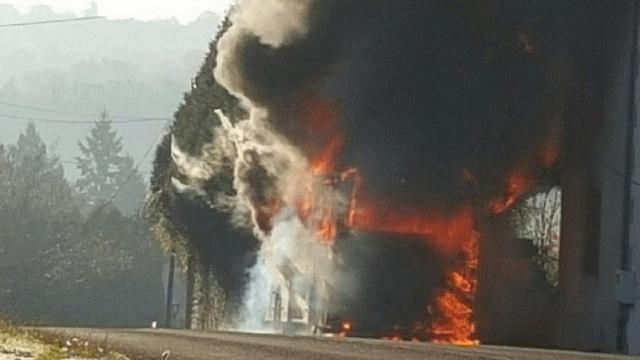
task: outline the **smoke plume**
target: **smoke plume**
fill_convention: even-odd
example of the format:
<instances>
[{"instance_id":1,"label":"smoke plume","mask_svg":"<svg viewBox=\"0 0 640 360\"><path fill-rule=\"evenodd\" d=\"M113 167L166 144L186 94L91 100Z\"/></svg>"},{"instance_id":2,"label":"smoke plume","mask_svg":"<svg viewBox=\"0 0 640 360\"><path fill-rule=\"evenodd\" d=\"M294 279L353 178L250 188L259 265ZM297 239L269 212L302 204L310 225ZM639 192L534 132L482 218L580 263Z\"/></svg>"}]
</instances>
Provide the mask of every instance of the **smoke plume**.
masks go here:
<instances>
[{"instance_id":1,"label":"smoke plume","mask_svg":"<svg viewBox=\"0 0 640 360\"><path fill-rule=\"evenodd\" d=\"M562 36L553 37L556 22L528 21L527 12L546 12L535 6L492 1L304 0L246 0L231 14L231 26L218 41L215 80L241 101L249 116L233 123L218 111L224 130L214 135L232 143L235 196L225 199L239 209L248 209L250 224L262 243L245 298L244 327L259 327L283 267L308 267L307 259L315 257L330 259L334 250L341 261L323 264L323 274L339 293L360 280L345 284L344 278L368 276L349 262L360 253L344 245L332 246L345 226L364 231L381 232L420 234L436 246L413 258L400 247L385 255L385 241L355 242L382 256L395 257L413 265L418 258L438 264L445 259L455 264L448 272L429 267L412 274L421 283L435 283L416 296L416 304L434 296L438 282L464 279L464 288L474 288L478 238L472 217L481 212L502 213L532 187L533 181L556 164L567 89L558 84L564 75ZM216 175L216 160L203 163L185 158L176 147L173 158L187 178L195 181ZM371 326L378 330L398 322L411 323L410 315L403 313ZM389 260L388 265L400 270L395 276L399 278L415 270L414 266L398 267L399 261ZM312 256L299 249L317 248L311 243L329 245ZM341 272L350 273L339 281L330 278ZM376 264L362 261L363 267L375 268ZM292 282L304 282L294 275ZM473 331L468 323L467 335Z\"/></svg>"}]
</instances>

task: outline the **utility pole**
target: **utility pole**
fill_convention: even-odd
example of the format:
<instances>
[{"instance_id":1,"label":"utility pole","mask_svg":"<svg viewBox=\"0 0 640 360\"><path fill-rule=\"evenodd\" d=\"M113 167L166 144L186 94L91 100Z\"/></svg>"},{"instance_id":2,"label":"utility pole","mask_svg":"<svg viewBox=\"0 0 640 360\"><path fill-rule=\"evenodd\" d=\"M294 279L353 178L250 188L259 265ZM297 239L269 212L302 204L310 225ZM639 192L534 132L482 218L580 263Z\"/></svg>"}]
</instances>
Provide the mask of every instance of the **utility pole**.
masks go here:
<instances>
[{"instance_id":1,"label":"utility pole","mask_svg":"<svg viewBox=\"0 0 640 360\"><path fill-rule=\"evenodd\" d=\"M165 313L165 324L166 328L172 328L173 306L173 290L174 282L175 260L175 253L171 252L169 259L169 268L167 282L166 306Z\"/></svg>"},{"instance_id":2,"label":"utility pole","mask_svg":"<svg viewBox=\"0 0 640 360\"><path fill-rule=\"evenodd\" d=\"M187 286L186 293L185 316L185 328L190 329L192 328L193 300L194 298L195 280L195 264L194 255L189 255L187 262Z\"/></svg>"}]
</instances>

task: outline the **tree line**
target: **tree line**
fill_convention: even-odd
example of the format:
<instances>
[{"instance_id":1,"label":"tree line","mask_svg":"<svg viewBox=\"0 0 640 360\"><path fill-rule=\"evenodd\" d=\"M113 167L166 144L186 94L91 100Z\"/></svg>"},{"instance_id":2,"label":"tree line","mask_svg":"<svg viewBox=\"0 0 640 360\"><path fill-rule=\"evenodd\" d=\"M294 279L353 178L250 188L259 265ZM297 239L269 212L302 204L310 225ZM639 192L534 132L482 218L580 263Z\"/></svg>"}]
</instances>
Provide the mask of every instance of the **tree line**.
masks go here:
<instances>
[{"instance_id":1,"label":"tree line","mask_svg":"<svg viewBox=\"0 0 640 360\"><path fill-rule=\"evenodd\" d=\"M125 153L120 138L112 127L108 112L103 111L84 140L78 143L80 154L75 160L81 176L74 182L66 177L60 160L52 149L45 145L34 123L29 123L14 144L0 144L0 315L20 322L74 325L98 325L141 326L159 318L162 310L162 292L161 273L163 261L162 254L149 235L148 224L141 211L146 189L146 185L132 158Z\"/></svg>"}]
</instances>

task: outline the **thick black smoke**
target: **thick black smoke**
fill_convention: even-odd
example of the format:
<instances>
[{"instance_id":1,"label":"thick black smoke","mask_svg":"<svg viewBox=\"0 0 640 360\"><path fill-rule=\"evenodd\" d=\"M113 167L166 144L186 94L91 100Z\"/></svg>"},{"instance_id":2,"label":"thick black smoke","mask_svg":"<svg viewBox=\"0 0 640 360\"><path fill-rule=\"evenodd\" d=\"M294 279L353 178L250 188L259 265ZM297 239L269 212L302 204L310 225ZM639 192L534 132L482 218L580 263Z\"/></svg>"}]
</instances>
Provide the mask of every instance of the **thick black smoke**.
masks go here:
<instances>
[{"instance_id":1,"label":"thick black smoke","mask_svg":"<svg viewBox=\"0 0 640 360\"><path fill-rule=\"evenodd\" d=\"M334 0L300 1L246 1L247 11L240 10L232 27L219 43L217 79L234 94L267 113L260 120L304 152L317 150L307 145L313 137L301 116L304 94L317 94L335 103L346 139L340 159L341 165L357 167L364 176L369 191L393 201L411 201L416 205L457 204L471 196L493 197L503 189L506 173L525 158L535 158L541 144L561 127L564 105L560 102L567 92L560 84L566 77L566 58L573 34L560 14L570 13L564 2L436 1L338 1ZM465 169L475 177L472 183L461 181ZM537 166L535 161L525 166Z\"/></svg>"},{"instance_id":2,"label":"thick black smoke","mask_svg":"<svg viewBox=\"0 0 640 360\"><path fill-rule=\"evenodd\" d=\"M339 269L336 276L335 285L330 295L330 314L328 320L330 326L339 326L342 321L348 320L353 324L354 332L350 335L371 336L390 336L401 335L410 338L416 335L416 324L424 326L432 319L426 305L433 298L444 277L443 271L444 265L442 258L432 249L425 247L423 238L379 233L375 234L355 233L349 241L338 242L336 250L340 259ZM429 335L425 330L421 336Z\"/></svg>"},{"instance_id":3,"label":"thick black smoke","mask_svg":"<svg viewBox=\"0 0 640 360\"><path fill-rule=\"evenodd\" d=\"M233 24L219 41L215 79L244 104L251 118L230 128L237 151L234 175L238 201L252 212L256 233L268 240L274 219L283 206L296 206L287 200L301 198L295 193L311 182L309 163L330 146L332 138L340 138L334 171L356 167L364 180L362 192L366 199L404 209L428 209L445 212L467 204L483 211L489 200L501 196L514 169L534 179L553 171L554 155L563 151L565 118L575 104L573 84L581 61L576 60L589 45L579 40L590 15L564 1L441 0L437 1L393 0L246 0L230 18ZM443 280L443 267L432 249L405 247L401 241L386 241L385 235L373 235L365 247L359 242L337 244L336 251L347 260L337 269L358 278L362 289L354 290L358 297L351 304L347 293L343 298L348 314L369 321L368 328L377 333L396 323L407 327ZM366 317L375 309L384 309L385 302L400 299L391 311L380 310L377 316ZM258 269L254 277L265 280L269 271ZM363 250L383 255L358 255ZM284 241L299 241L293 235ZM410 284L400 284L400 279L410 280ZM567 25L568 15L575 20Z\"/></svg>"}]
</instances>

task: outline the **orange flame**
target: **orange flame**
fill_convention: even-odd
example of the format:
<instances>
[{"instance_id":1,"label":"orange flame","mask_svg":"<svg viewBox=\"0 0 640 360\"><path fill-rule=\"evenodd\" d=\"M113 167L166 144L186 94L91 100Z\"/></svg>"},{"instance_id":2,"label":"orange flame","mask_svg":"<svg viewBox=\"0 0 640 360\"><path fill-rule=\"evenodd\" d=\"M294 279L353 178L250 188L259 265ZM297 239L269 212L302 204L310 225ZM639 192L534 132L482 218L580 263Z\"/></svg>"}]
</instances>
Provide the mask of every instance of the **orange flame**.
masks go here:
<instances>
[{"instance_id":1,"label":"orange flame","mask_svg":"<svg viewBox=\"0 0 640 360\"><path fill-rule=\"evenodd\" d=\"M489 210L495 214L500 214L511 208L522 197L533 188L534 183L529 175L522 171L515 171L507 176L507 188L503 196L496 198L489 202Z\"/></svg>"},{"instance_id":2,"label":"orange flame","mask_svg":"<svg viewBox=\"0 0 640 360\"><path fill-rule=\"evenodd\" d=\"M311 160L311 166L312 170L315 175L323 175L328 173L334 171L335 165L335 159L340 152L341 149L344 142L344 137L336 135L337 136L328 141L328 142L322 151Z\"/></svg>"},{"instance_id":3,"label":"orange flame","mask_svg":"<svg viewBox=\"0 0 640 360\"><path fill-rule=\"evenodd\" d=\"M344 220L348 226L355 230L376 231L417 236L422 237L451 258L463 258L462 264L449 269L446 287L435 301L439 317L433 324L432 333L441 341L460 343L472 343L476 341L473 336L474 323L471 309L475 292L477 260L477 242L479 237L476 232L471 211L465 208L450 216L443 216L413 209L400 210L397 206L387 210L377 203L364 201L360 195L363 179L356 168L348 168L335 180L340 182L353 181L348 211ZM315 136L302 146L308 155L312 174L318 177L334 176L337 168L337 160L345 140L344 134L337 121L337 112L335 107L328 99L312 94L305 94L301 107L302 111L302 120L305 125L307 133ZM318 238L325 244L333 244L337 235L337 212L332 202L325 202L314 186L307 184L305 193L297 206L300 217L305 220L310 228L315 229ZM344 336L351 328L351 323L345 322L339 335ZM452 310L466 307L467 311L454 311Z\"/></svg>"},{"instance_id":4,"label":"orange flame","mask_svg":"<svg viewBox=\"0 0 640 360\"><path fill-rule=\"evenodd\" d=\"M337 223L338 219L335 202L318 187L326 185L322 179L332 175L335 171L337 158L344 143L344 134L338 123L337 109L334 103L329 99L314 93L303 93L300 105L300 115L304 133L312 135L301 145L309 160L309 166L314 178L304 178L311 183L299 184L303 191L299 198L294 201L298 215L306 224L308 228L314 231L318 240L327 245L333 244L337 235Z\"/></svg>"},{"instance_id":5,"label":"orange flame","mask_svg":"<svg viewBox=\"0 0 640 360\"><path fill-rule=\"evenodd\" d=\"M314 93L305 93L301 102L300 109L300 113L305 133L309 136L302 145L303 148L308 155L312 171L314 175L322 176L334 171L336 166L336 159L340 153L344 142L344 133L338 121L338 110L334 102L327 98Z\"/></svg>"},{"instance_id":6,"label":"orange flame","mask_svg":"<svg viewBox=\"0 0 640 360\"><path fill-rule=\"evenodd\" d=\"M434 342L442 342L460 345L476 345L480 342L474 337L475 331L475 323L473 317L473 307L477 282L478 253L480 234L476 232L461 244L461 249L464 255L464 261L451 269L448 278L447 287L440 292L435 301L436 312L441 315L432 323L432 332L435 337Z\"/></svg>"},{"instance_id":7,"label":"orange flame","mask_svg":"<svg viewBox=\"0 0 640 360\"><path fill-rule=\"evenodd\" d=\"M473 317L473 308L477 279L476 272L478 265L478 242L480 237L475 228L475 224L471 209L463 208L449 216L445 216L413 211L399 212L397 206L388 211L383 211L379 208L364 205L361 201L357 209L353 209L349 217L349 225L354 229L420 236L448 256L457 259L456 265L447 270L447 280L446 285L440 292L435 300L436 318L433 322L431 331L434 341L469 345L478 343L474 336L475 324Z\"/></svg>"},{"instance_id":8,"label":"orange flame","mask_svg":"<svg viewBox=\"0 0 640 360\"><path fill-rule=\"evenodd\" d=\"M479 344L475 334L474 304L476 292L480 234L476 229L474 214L471 208L464 206L450 214L444 215L436 212L396 206L385 206L361 195L363 179L357 168L348 168L340 173L338 158L345 142L345 134L338 122L338 113L335 105L327 99L314 94L303 94L300 114L305 134L311 134L301 145L309 160L310 173L319 178L318 183L300 185L304 190L296 206L299 216L316 234L319 240L328 245L334 244L338 230L338 221L342 220L350 229L409 235L422 238L448 258L451 264L445 271L445 284L438 292L431 306L433 316L430 329L424 334L414 333L413 338L429 338L435 342L469 345ZM535 173L530 171L529 162L524 162L507 175L504 193L488 202L485 210L492 214L501 214L512 207L534 187ZM336 207L334 199L327 199L320 187L324 187L352 180L352 190L345 219L339 219L342 215ZM541 145L539 156L535 161L549 169L558 161L557 140L552 135L547 143ZM478 180L470 170L463 168L462 180L479 187ZM342 328L338 335L345 336L353 328L349 321L342 323ZM522 37L525 48L530 49L528 38ZM400 335L392 335L387 339L400 340Z\"/></svg>"},{"instance_id":9,"label":"orange flame","mask_svg":"<svg viewBox=\"0 0 640 360\"><path fill-rule=\"evenodd\" d=\"M330 245L334 243L337 235L337 224L338 218L335 207L336 205L331 198L327 198L328 194L316 190L319 184L309 184L303 193L297 201L296 207L298 216L301 220L306 223L306 227L314 231L317 239L323 244Z\"/></svg>"},{"instance_id":10,"label":"orange flame","mask_svg":"<svg viewBox=\"0 0 640 360\"><path fill-rule=\"evenodd\" d=\"M474 221L469 208L464 208L448 216L433 214L424 211L410 210L401 211L399 206L388 209L377 207L359 200L357 208L351 210L349 217L349 225L356 230L375 231L418 236L422 237L444 253L450 255L460 250L467 239L475 236Z\"/></svg>"},{"instance_id":11,"label":"orange flame","mask_svg":"<svg viewBox=\"0 0 640 360\"><path fill-rule=\"evenodd\" d=\"M353 326L351 321L343 321L341 324L341 330L337 335L340 337L346 337L351 330L352 330Z\"/></svg>"}]
</instances>

